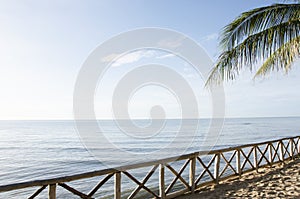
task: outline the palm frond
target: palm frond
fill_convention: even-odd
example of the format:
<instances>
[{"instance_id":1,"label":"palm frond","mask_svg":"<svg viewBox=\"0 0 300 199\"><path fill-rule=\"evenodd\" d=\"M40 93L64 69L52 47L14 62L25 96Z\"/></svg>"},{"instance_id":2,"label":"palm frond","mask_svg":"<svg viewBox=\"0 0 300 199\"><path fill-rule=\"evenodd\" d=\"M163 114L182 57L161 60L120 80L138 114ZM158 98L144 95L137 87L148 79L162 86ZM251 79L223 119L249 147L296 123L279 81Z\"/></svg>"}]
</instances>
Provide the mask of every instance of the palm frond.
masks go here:
<instances>
[{"instance_id":1,"label":"palm frond","mask_svg":"<svg viewBox=\"0 0 300 199\"><path fill-rule=\"evenodd\" d=\"M291 20L300 19L300 4L274 4L274 5L258 8L242 13L240 16L227 26L224 29L222 33L222 39L220 43L223 50L229 50L233 48L244 40L248 36L256 33L262 30L267 29L278 24L287 22Z\"/></svg>"},{"instance_id":2,"label":"palm frond","mask_svg":"<svg viewBox=\"0 0 300 199\"><path fill-rule=\"evenodd\" d=\"M300 36L296 37L298 38L295 38L289 42L280 47L277 51L270 56L257 71L254 77L263 76L274 70L278 70L280 69L285 70L283 71L287 73L289 71L292 64L295 60L296 58L300 56ZM284 68L279 68L275 66L279 66L277 65L284 66Z\"/></svg>"},{"instance_id":3,"label":"palm frond","mask_svg":"<svg viewBox=\"0 0 300 199\"><path fill-rule=\"evenodd\" d=\"M224 29L220 43L223 49L223 51L220 55L215 66L212 70L206 84L219 83L224 80L232 80L239 74L240 70L246 66L251 70L253 70L257 64L265 62L257 74L258 75L276 69L282 69L287 70L295 58L299 56L299 49L300 23L300 4L276 4L269 6L255 9L244 13L230 24Z\"/></svg>"}]
</instances>

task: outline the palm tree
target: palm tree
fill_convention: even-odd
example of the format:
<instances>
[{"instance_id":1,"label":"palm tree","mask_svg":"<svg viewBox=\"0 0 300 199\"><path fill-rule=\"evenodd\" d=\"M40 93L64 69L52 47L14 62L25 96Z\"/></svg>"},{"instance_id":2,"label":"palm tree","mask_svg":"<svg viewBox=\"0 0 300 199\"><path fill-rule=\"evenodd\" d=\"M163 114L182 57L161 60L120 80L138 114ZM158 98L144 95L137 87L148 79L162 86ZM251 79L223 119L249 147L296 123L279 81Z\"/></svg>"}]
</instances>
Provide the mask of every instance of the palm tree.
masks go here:
<instances>
[{"instance_id":1,"label":"palm tree","mask_svg":"<svg viewBox=\"0 0 300 199\"><path fill-rule=\"evenodd\" d=\"M221 35L220 45L222 52L219 57L215 66L212 70L206 84L219 83L223 81L235 79L235 78L245 66L252 71L257 69L254 77L266 75L269 72L274 70L288 72L292 64L300 54L300 3L295 3L291 4L276 4L251 10L243 13L231 23L225 27Z\"/></svg>"}]
</instances>

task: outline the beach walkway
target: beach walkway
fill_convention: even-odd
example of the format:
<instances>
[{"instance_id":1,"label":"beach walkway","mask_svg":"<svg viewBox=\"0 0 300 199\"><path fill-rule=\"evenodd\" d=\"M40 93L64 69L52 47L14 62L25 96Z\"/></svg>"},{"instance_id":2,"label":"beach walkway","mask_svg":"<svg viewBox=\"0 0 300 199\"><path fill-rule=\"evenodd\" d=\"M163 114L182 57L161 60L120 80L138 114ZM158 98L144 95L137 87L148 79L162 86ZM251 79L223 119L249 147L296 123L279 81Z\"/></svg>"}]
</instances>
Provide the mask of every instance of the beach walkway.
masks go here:
<instances>
[{"instance_id":1,"label":"beach walkway","mask_svg":"<svg viewBox=\"0 0 300 199\"><path fill-rule=\"evenodd\" d=\"M195 192L195 194L191 194L179 197L176 199L194 199L203 198L207 199L226 198L300 198L300 159L296 159L298 160L286 162L286 165L281 164L277 164L270 168L259 168L258 173L255 171L242 175L242 178L236 177L225 181L221 181L219 185L212 185L203 187Z\"/></svg>"}]
</instances>

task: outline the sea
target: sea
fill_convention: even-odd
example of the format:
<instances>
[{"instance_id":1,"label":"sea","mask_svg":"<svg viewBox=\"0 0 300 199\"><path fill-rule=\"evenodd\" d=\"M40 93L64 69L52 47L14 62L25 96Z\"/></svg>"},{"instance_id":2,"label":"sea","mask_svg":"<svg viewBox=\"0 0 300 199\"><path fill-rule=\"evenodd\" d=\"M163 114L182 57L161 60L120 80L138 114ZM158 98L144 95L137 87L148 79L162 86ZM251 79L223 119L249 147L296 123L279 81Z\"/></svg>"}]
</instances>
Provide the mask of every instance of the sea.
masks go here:
<instances>
[{"instance_id":1,"label":"sea","mask_svg":"<svg viewBox=\"0 0 300 199\"><path fill-rule=\"evenodd\" d=\"M146 120L123 121L122 126L126 122L130 124L123 130L118 122L111 120L98 120L99 130L88 136L82 130L78 129L78 123L72 120L14 121L0 121L0 186L15 183L72 175L102 169L128 165L153 159L160 159L172 156L204 150L208 150L259 142L300 135L300 117L275 117L271 118L226 118L216 130L210 119L197 119L198 128L194 128L195 120L190 119L186 121L175 119L163 121L163 127L159 129L150 125L152 121ZM0 198L27 198L38 188L0 193ZM111 199L112 188L103 188L99 194ZM82 181L76 184L79 190L91 189L86 182ZM97 149L97 140L92 138L92 145L87 139L101 134L101 142ZM62 198L73 198L65 195L62 190L58 195ZM151 127L144 132L137 129ZM45 198L46 190L44 193L39 198ZM138 127L131 130L132 124ZM183 129L180 125L186 125ZM100 179L94 179L95 183Z\"/></svg>"}]
</instances>

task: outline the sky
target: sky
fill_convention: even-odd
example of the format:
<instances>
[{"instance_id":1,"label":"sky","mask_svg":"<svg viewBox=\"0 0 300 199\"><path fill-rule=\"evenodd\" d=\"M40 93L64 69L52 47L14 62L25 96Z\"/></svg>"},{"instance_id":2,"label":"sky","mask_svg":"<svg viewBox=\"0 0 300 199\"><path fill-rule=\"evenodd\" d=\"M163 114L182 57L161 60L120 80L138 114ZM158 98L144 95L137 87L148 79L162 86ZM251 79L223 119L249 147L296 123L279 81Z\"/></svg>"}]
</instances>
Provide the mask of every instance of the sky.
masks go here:
<instances>
[{"instance_id":1,"label":"sky","mask_svg":"<svg viewBox=\"0 0 300 199\"><path fill-rule=\"evenodd\" d=\"M73 95L76 79L83 63L94 49L102 43L114 36L133 29L148 27L154 27L171 29L183 33L201 45L214 62L219 54L218 42L218 36L223 27L244 11L257 7L271 4L279 1L267 1L253 0L249 1L231 0L194 1L124 0L89 1L69 0L61 1L15 0L7 1L1 0L0 6L0 120L19 119L73 119ZM247 71L243 72L237 80L224 84L226 100L225 106L226 112L226 117L268 117L299 116L300 88L299 79L300 75L299 62L297 62L289 74L274 73L263 79L253 80L253 75ZM168 56L163 52L154 52L150 57L149 52L137 52L117 61L98 88L95 98L95 113L99 119L112 118L111 101L113 87L129 68L138 64ZM180 117L180 106L176 105L177 101L173 94L156 86L148 86L136 93L128 103L130 115L137 118L148 117L152 106L162 103L166 110L167 116L171 118ZM183 62L169 56L169 62L160 61L165 64L170 64L185 77L195 90L199 103L200 117L209 117L211 113L209 98L203 86L203 80L198 84L199 78L195 77L192 69Z\"/></svg>"}]
</instances>

